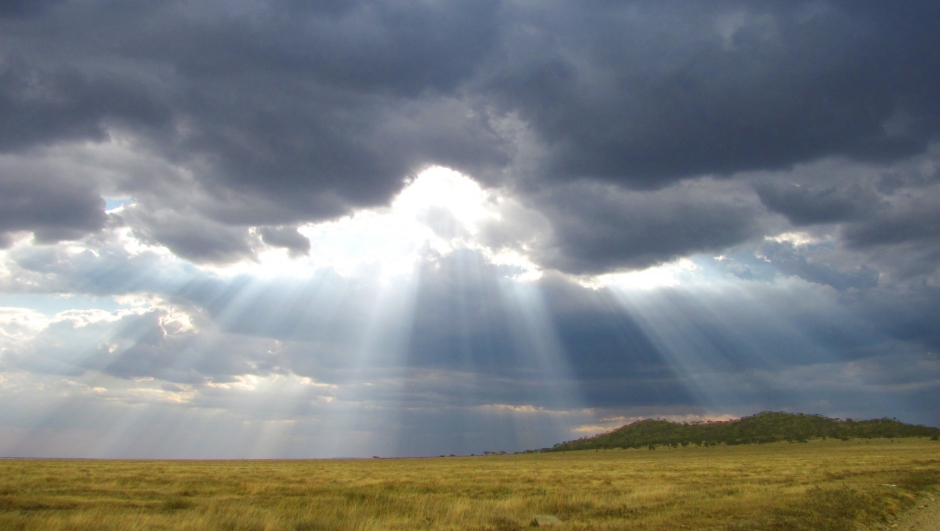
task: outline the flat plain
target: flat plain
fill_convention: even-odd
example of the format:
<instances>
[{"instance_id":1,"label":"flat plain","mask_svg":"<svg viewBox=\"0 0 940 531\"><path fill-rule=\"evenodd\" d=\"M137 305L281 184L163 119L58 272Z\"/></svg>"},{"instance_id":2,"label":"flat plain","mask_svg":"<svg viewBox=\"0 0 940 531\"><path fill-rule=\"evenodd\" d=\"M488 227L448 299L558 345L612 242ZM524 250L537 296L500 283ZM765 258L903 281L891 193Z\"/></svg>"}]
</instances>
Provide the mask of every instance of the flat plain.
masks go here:
<instances>
[{"instance_id":1,"label":"flat plain","mask_svg":"<svg viewBox=\"0 0 940 531\"><path fill-rule=\"evenodd\" d=\"M270 461L263 460L223 461L51 460L0 459L0 530L166 529L195 530L519 530L533 525L535 515L554 515L564 523L556 528L586 530L748 529L761 530L845 530L890 528L898 515L940 495L940 442L923 439L829 441L803 443L592 451L477 457Z\"/></svg>"}]
</instances>

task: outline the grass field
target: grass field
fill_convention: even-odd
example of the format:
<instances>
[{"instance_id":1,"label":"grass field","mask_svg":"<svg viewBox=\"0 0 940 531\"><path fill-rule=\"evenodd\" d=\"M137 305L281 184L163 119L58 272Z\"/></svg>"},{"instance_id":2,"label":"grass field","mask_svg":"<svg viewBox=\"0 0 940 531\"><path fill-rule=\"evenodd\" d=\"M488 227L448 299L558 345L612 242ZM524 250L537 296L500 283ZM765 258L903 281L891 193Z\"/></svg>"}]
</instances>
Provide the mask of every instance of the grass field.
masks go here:
<instances>
[{"instance_id":1,"label":"grass field","mask_svg":"<svg viewBox=\"0 0 940 531\"><path fill-rule=\"evenodd\" d=\"M940 442L923 439L838 441L646 450L615 450L506 456L406 459L283 461L109 461L87 460L0 460L0 530L112 529L334 530L507 530L528 528L535 514L553 514L565 522L563 529L660 529L853 530L859 521L876 528L890 521L891 516L913 505L917 495L940 495Z\"/></svg>"}]
</instances>

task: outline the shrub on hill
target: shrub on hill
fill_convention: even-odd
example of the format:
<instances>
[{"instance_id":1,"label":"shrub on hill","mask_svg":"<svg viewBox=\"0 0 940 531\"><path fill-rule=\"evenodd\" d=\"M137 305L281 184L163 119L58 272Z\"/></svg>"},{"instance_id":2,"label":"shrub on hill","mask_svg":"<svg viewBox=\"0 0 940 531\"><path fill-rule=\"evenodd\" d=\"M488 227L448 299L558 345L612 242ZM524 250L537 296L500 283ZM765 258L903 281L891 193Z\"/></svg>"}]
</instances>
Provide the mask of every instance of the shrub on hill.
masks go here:
<instances>
[{"instance_id":1,"label":"shrub on hill","mask_svg":"<svg viewBox=\"0 0 940 531\"><path fill-rule=\"evenodd\" d=\"M812 439L835 438L845 440L856 438L887 438L926 437L937 438L940 434L940 428L906 424L895 419L886 418L869 420L833 419L818 415L796 414L780 412L763 412L749 417L728 421L678 423L660 419L652 419L637 421L608 433L558 444L541 451L563 451L597 449L654 447L658 445L679 446L695 445L710 446L720 444L732 445L779 442L806 442Z\"/></svg>"}]
</instances>

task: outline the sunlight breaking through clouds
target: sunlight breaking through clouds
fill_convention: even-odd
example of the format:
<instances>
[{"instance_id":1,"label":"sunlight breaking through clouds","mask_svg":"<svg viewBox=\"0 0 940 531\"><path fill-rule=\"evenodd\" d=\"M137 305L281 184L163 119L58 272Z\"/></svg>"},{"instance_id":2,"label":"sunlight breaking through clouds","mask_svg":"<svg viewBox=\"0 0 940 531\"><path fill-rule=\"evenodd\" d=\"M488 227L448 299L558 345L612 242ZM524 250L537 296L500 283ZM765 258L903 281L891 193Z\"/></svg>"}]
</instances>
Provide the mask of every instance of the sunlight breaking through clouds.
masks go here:
<instances>
[{"instance_id":1,"label":"sunlight breaking through clouds","mask_svg":"<svg viewBox=\"0 0 940 531\"><path fill-rule=\"evenodd\" d=\"M649 3L418 3L322 5L260 1L250 13L225 4L141 3L116 11L96 2L40 2L27 10L0 8L0 95L6 127L0 127L0 455L184 457L432 455L541 447L614 423L643 417L720 418L772 409L938 423L940 279L940 117L938 41L936 3L808 2L696 6Z\"/></svg>"},{"instance_id":2,"label":"sunlight breaking through clouds","mask_svg":"<svg viewBox=\"0 0 940 531\"><path fill-rule=\"evenodd\" d=\"M438 166L427 169L408 181L388 207L361 210L337 220L299 226L296 231L310 242L310 252L302 256L292 256L288 250L274 247L265 247L258 251L257 260L210 268L224 275L250 274L261 277L308 276L318 269L329 268L346 277L378 274L384 279L409 275L420 260L431 260L464 248L479 251L493 263L517 269L514 278L529 280L539 279L540 272L532 260L513 248L491 248L480 235L489 225L498 224L506 208L519 208L514 200L500 194L498 190L485 190L472 179L453 170Z\"/></svg>"},{"instance_id":3,"label":"sunlight breaking through clouds","mask_svg":"<svg viewBox=\"0 0 940 531\"><path fill-rule=\"evenodd\" d=\"M363 209L335 220L298 226L297 233L310 242L308 253L263 244L260 228L255 259L227 264L190 264L165 247L139 238L132 227L114 226L102 238L78 240L38 249L26 238L2 252L8 284L56 279L64 295L40 295L38 308L9 306L0 310L0 360L5 368L2 392L27 397L53 388L60 398L85 408L109 407L112 420L95 435L74 433L69 437L88 438L76 455L136 455L129 445L154 425L184 433L207 421L222 438L202 436L180 451L151 445L153 455L207 456L201 451L230 436L241 441L226 454L259 457L294 455L436 454L443 448L534 447L594 433L649 415L610 405L602 393L635 395L645 408L673 419L727 418L763 403L789 404L800 399L784 375L804 381L800 393L819 396L814 404L835 410L823 389L845 381L851 369L800 324L788 322L777 305L802 290L815 308L832 307L832 299L802 280L776 273L764 280L740 276L751 269L775 264L762 250L685 257L643 269L589 275L545 274L534 261L548 237L492 235L533 214L514 198L446 168L434 167L411 179L387 207ZM603 320L626 319L644 339L638 343L618 339L606 354L626 369L579 383L592 360L579 354L594 341L590 333L574 344L567 334L585 325L567 323L581 311ZM114 273L127 276L123 288L106 297L114 307L40 311L54 296L64 305L86 280L71 267L92 271L108 263ZM30 414L45 419L40 426L8 433L6 447L15 453L27 453L34 436L71 425L61 416L71 409L47 399ZM824 241L806 232L792 231L764 237L765 242L801 249ZM825 368L831 379L814 380L798 372L803 363ZM27 426L14 401L0 415L13 424ZM137 205L124 200L108 214L120 216ZM451 436L431 435L433 422L444 422ZM793 368L785 353L796 350L806 359ZM639 385L633 375L651 371L659 375ZM609 298L613 303L595 307L592 297ZM908 388L919 393L931 387L926 383ZM428 313L428 307L449 308L446 313ZM850 385L866 389L865 376Z\"/></svg>"},{"instance_id":4,"label":"sunlight breaking through clouds","mask_svg":"<svg viewBox=\"0 0 940 531\"><path fill-rule=\"evenodd\" d=\"M687 258L683 258L674 262L648 268L638 271L605 274L587 278L580 281L583 286L596 289L602 287L632 290L652 290L665 287L676 287L687 281L702 280L695 278L696 265L694 261Z\"/></svg>"}]
</instances>

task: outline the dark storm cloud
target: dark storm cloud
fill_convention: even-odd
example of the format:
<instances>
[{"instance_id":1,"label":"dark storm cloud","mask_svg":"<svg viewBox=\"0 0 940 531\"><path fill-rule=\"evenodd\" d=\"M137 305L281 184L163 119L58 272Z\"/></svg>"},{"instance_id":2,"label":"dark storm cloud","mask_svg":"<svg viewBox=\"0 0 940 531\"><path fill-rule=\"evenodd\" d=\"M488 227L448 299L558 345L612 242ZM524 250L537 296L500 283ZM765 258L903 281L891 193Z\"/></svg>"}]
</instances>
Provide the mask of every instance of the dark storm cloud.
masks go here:
<instances>
[{"instance_id":1,"label":"dark storm cloud","mask_svg":"<svg viewBox=\"0 0 940 531\"><path fill-rule=\"evenodd\" d=\"M847 242L851 245L857 247L866 247L895 244L908 242L919 243L934 248L940 239L940 213L937 209L936 197L931 197L929 201L916 200L892 209L888 212L866 223L861 223L847 226L844 232Z\"/></svg>"},{"instance_id":2,"label":"dark storm cloud","mask_svg":"<svg viewBox=\"0 0 940 531\"><path fill-rule=\"evenodd\" d=\"M402 185L406 177L434 162L480 173L505 164L507 159L482 111L453 92L474 71L478 58L491 47L495 37L494 2L466 4L352 3L325 10L293 2L258 3L224 7L213 3L180 4L170 2L145 6L103 6L74 3L56 5L34 16L4 22L0 107L5 115L0 148L10 151L69 140L104 140L109 130L128 131L142 140L141 146L196 173L195 187L220 202L246 194L278 203L278 211L255 209L244 200L239 211L209 216L226 224L281 224L341 215L353 207L386 202ZM243 231L231 231L232 242L207 237L198 245L221 247L196 253L165 225L144 231L197 260L222 261L244 256ZM163 191L140 208L184 210L202 206ZM131 175L117 186L130 191L154 186ZM108 39L97 38L106 27Z\"/></svg>"},{"instance_id":3,"label":"dark storm cloud","mask_svg":"<svg viewBox=\"0 0 940 531\"><path fill-rule=\"evenodd\" d=\"M913 293L909 291L891 290L865 294L868 296L850 302L853 310L865 316L887 335L905 343L912 351L937 361L936 355L940 350L940 333L935 324L935 317L940 311L940 291L937 287L920 284Z\"/></svg>"},{"instance_id":4,"label":"dark storm cloud","mask_svg":"<svg viewBox=\"0 0 940 531\"><path fill-rule=\"evenodd\" d=\"M29 169L0 164L0 248L5 247L2 242L12 243L10 233L21 231L31 231L39 244L78 238L103 227L107 218L104 211L105 202L92 188L82 183L73 182L44 175L37 175Z\"/></svg>"},{"instance_id":5,"label":"dark storm cloud","mask_svg":"<svg viewBox=\"0 0 940 531\"><path fill-rule=\"evenodd\" d=\"M879 195L873 190L864 188L857 183L846 183L840 187L811 188L794 184L772 183L763 183L756 188L761 200L769 208L786 216L791 223L798 226L805 225L851 221L876 214L881 202Z\"/></svg>"},{"instance_id":6,"label":"dark storm cloud","mask_svg":"<svg viewBox=\"0 0 940 531\"><path fill-rule=\"evenodd\" d=\"M549 4L517 4L505 34L504 61L492 69L491 86L505 107L517 111L552 149L545 166L560 179L574 176L599 177L636 187L651 187L683 176L791 166L796 162L837 154L879 161L922 150L938 132L938 104L932 95L940 85L936 40L937 5L925 1L893 5L891 14L879 6L812 2L724 2L693 6L679 2L594 4L557 2Z\"/></svg>"},{"instance_id":7,"label":"dark storm cloud","mask_svg":"<svg viewBox=\"0 0 940 531\"><path fill-rule=\"evenodd\" d=\"M140 240L147 243L164 245L180 257L196 262L233 262L241 260L251 260L254 256L254 249L258 246L257 237L251 234L245 226L229 225L197 215L185 215L169 209L162 209L150 212L143 209L131 208L122 218L131 220L136 234Z\"/></svg>"},{"instance_id":8,"label":"dark storm cloud","mask_svg":"<svg viewBox=\"0 0 940 531\"><path fill-rule=\"evenodd\" d=\"M920 241L920 252L932 250L938 221L934 213L940 196L938 161L935 145L926 154L888 164L876 165L855 164L831 160L802 166L789 172L780 172L753 177L754 188L762 203L770 210L783 215L792 225L812 231L831 232L831 227L840 227L838 242L851 249L872 251L895 245L909 245L908 249L896 253L896 258L901 261L919 253L913 248Z\"/></svg>"},{"instance_id":9,"label":"dark storm cloud","mask_svg":"<svg viewBox=\"0 0 940 531\"><path fill-rule=\"evenodd\" d=\"M749 191L707 181L673 187L654 192L631 192L608 185L581 184L555 187L539 198L539 209L550 219L553 241L536 252L540 262L563 271L581 274L595 274L620 269L640 269L699 252L716 252L760 234L763 209Z\"/></svg>"},{"instance_id":10,"label":"dark storm cloud","mask_svg":"<svg viewBox=\"0 0 940 531\"><path fill-rule=\"evenodd\" d=\"M883 162L923 151L940 129L940 57L936 55L940 9L935 3L749 2L679 3L360 2L313 4L285 0L222 5L213 2L132 4L63 2L4 3L0 47L0 149L15 153L66 141L103 141L116 131L134 135L139 147L194 176L179 194L152 186L153 176L131 175L98 191L152 192L139 208L150 211L139 230L196 261L228 261L252 255L243 227L292 225L342 215L357 207L386 203L411 174L431 164L450 166L489 183L599 179L632 189L654 189L687 177L776 168L833 156ZM604 256L580 239L582 228L558 231L568 258L557 260L579 270L633 267L686 251L724 246L751 233L750 221L731 212L725 239L710 231L689 235L687 244L655 250L645 259L614 253ZM865 200L848 186L808 188L805 197L769 183L759 191L766 205L800 224L856 219ZM197 210L208 220L236 227L191 244L156 212ZM686 222L716 227L708 205L690 205ZM622 249L653 236L630 234L611 246ZM582 200L587 219L568 224L591 226L592 209ZM205 199L228 204L222 211L207 207ZM649 231L668 230L652 216Z\"/></svg>"},{"instance_id":11,"label":"dark storm cloud","mask_svg":"<svg viewBox=\"0 0 940 531\"><path fill-rule=\"evenodd\" d=\"M310 240L298 232L297 227L264 227L260 229L262 241L266 244L272 246L285 248L289 250L291 255L308 255L311 247Z\"/></svg>"},{"instance_id":12,"label":"dark storm cloud","mask_svg":"<svg viewBox=\"0 0 940 531\"><path fill-rule=\"evenodd\" d=\"M87 140L100 141L107 138L106 126L165 126L169 120L170 110L161 103L154 100L141 80L129 79L121 75L85 73L70 65L60 65L50 72L29 64L6 49L4 60L0 60L0 113L4 118L0 130L0 152L7 152L69 140Z\"/></svg>"},{"instance_id":13,"label":"dark storm cloud","mask_svg":"<svg viewBox=\"0 0 940 531\"><path fill-rule=\"evenodd\" d=\"M0 18L12 18L33 16L41 13L48 6L64 0L7 0L0 5Z\"/></svg>"}]
</instances>

